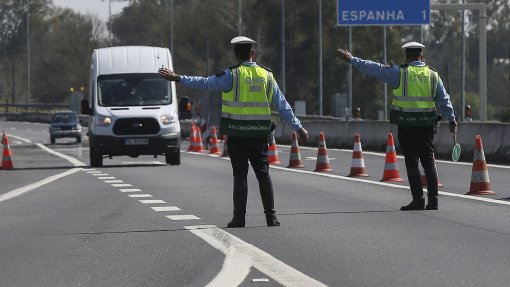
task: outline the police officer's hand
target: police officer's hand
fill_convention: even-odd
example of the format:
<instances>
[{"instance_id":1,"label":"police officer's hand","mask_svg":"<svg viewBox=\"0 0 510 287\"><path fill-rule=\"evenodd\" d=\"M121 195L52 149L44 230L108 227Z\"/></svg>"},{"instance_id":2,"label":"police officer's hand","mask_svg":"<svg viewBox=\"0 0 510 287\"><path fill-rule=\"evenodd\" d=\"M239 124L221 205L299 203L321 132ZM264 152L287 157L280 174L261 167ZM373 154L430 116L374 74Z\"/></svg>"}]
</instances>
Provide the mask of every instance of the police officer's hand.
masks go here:
<instances>
[{"instance_id":1,"label":"police officer's hand","mask_svg":"<svg viewBox=\"0 0 510 287\"><path fill-rule=\"evenodd\" d=\"M457 131L457 126L458 126L456 121L454 121L456 120L452 121L449 123L449 127L450 133L456 133Z\"/></svg>"},{"instance_id":2,"label":"police officer's hand","mask_svg":"<svg viewBox=\"0 0 510 287\"><path fill-rule=\"evenodd\" d=\"M180 76L178 75L173 71L166 68L160 68L158 71L158 73L159 75L167 80L172 81L178 81L180 80Z\"/></svg>"},{"instance_id":3,"label":"police officer's hand","mask_svg":"<svg viewBox=\"0 0 510 287\"><path fill-rule=\"evenodd\" d=\"M308 140L309 136L307 130L302 127L298 130L297 131L299 137L299 141L302 143L304 143Z\"/></svg>"},{"instance_id":4,"label":"police officer's hand","mask_svg":"<svg viewBox=\"0 0 510 287\"><path fill-rule=\"evenodd\" d=\"M338 50L337 48L338 53L341 55L345 62L349 63L352 59L353 57L352 55L348 50L339 48Z\"/></svg>"}]
</instances>

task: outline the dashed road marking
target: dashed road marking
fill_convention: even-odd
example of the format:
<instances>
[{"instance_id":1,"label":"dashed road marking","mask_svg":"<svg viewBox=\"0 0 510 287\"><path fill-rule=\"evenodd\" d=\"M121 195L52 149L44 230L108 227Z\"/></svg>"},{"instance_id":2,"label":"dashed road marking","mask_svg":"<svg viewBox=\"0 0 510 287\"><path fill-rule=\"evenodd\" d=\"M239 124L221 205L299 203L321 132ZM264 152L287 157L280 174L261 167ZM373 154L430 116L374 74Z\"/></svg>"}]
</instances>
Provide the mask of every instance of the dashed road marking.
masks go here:
<instances>
[{"instance_id":1,"label":"dashed road marking","mask_svg":"<svg viewBox=\"0 0 510 287\"><path fill-rule=\"evenodd\" d=\"M165 204L166 202L162 200L156 200L152 199L154 200L139 200L139 202L146 204Z\"/></svg>"},{"instance_id":2,"label":"dashed road marking","mask_svg":"<svg viewBox=\"0 0 510 287\"><path fill-rule=\"evenodd\" d=\"M129 197L136 198L148 198L153 197L152 195L148 194L128 194Z\"/></svg>"},{"instance_id":3,"label":"dashed road marking","mask_svg":"<svg viewBox=\"0 0 510 287\"><path fill-rule=\"evenodd\" d=\"M196 220L200 219L200 218L194 215L167 215L166 217L170 219L175 221L188 220Z\"/></svg>"},{"instance_id":4,"label":"dashed road marking","mask_svg":"<svg viewBox=\"0 0 510 287\"><path fill-rule=\"evenodd\" d=\"M102 173L95 173L91 175L98 176L98 177L101 176L107 176L110 174Z\"/></svg>"},{"instance_id":5,"label":"dashed road marking","mask_svg":"<svg viewBox=\"0 0 510 287\"><path fill-rule=\"evenodd\" d=\"M175 206L160 206L156 207L151 207L153 210L158 211L162 211L160 212L167 211L180 211L181 209Z\"/></svg>"},{"instance_id":6,"label":"dashed road marking","mask_svg":"<svg viewBox=\"0 0 510 287\"><path fill-rule=\"evenodd\" d=\"M125 181L116 179L114 180L106 180L103 182L108 183L122 183Z\"/></svg>"},{"instance_id":7,"label":"dashed road marking","mask_svg":"<svg viewBox=\"0 0 510 287\"><path fill-rule=\"evenodd\" d=\"M103 177L98 177L98 179L105 180L115 179L115 177L111 176L101 176Z\"/></svg>"},{"instance_id":8,"label":"dashed road marking","mask_svg":"<svg viewBox=\"0 0 510 287\"><path fill-rule=\"evenodd\" d=\"M134 188L135 189L120 189L121 192L126 192L124 193L131 192L138 192L142 190L138 189Z\"/></svg>"},{"instance_id":9,"label":"dashed road marking","mask_svg":"<svg viewBox=\"0 0 510 287\"><path fill-rule=\"evenodd\" d=\"M120 184L122 183L118 183L116 184L110 184L114 187L130 187L134 185L124 183Z\"/></svg>"}]
</instances>

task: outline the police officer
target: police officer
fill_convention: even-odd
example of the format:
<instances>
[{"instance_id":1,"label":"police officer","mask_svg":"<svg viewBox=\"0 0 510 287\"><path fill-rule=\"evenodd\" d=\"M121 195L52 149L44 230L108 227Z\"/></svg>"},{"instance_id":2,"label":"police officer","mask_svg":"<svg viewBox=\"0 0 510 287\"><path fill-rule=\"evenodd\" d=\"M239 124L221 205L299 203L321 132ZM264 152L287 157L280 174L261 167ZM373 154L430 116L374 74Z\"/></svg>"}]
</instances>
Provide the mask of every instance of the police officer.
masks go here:
<instances>
[{"instance_id":1,"label":"police officer","mask_svg":"<svg viewBox=\"0 0 510 287\"><path fill-rule=\"evenodd\" d=\"M434 158L433 143L436 125L440 118L438 112L449 121L449 129L451 133L455 133L457 129L454 112L450 98L444 87L440 77L435 69L425 64L423 54L424 45L417 42L408 42L401 47L405 50L406 64L389 66L355 57L348 50L338 49L339 54L356 69L363 73L388 83L393 89L392 109L390 113L390 123L398 125L398 140L404 156L408 178L413 199L408 205L402 206L400 210L438 210L438 186L437 171ZM418 164L420 161L424 169L427 182L427 191L428 201L426 206L421 179L421 175Z\"/></svg>"},{"instance_id":2,"label":"police officer","mask_svg":"<svg viewBox=\"0 0 510 287\"><path fill-rule=\"evenodd\" d=\"M255 52L252 45L257 42L241 35L232 39L233 48L238 64L212 76L206 77L178 75L173 71L163 68L159 69L159 74L167 80L179 82L188 87L212 91L222 91L222 105L220 125L221 133L228 136L227 146L234 176L233 199L234 210L232 220L227 224L229 228L245 226L245 218L248 188L247 184L248 164L250 162L258 180L260 193L266 219L267 226L279 226L280 224L275 214L274 205L273 185L269 174L268 151L268 138L272 130L271 115L271 103L277 110L282 120L290 124L297 132L301 142L305 142L308 138L308 134L294 114L290 106L278 87L271 70L254 62Z\"/></svg>"}]
</instances>

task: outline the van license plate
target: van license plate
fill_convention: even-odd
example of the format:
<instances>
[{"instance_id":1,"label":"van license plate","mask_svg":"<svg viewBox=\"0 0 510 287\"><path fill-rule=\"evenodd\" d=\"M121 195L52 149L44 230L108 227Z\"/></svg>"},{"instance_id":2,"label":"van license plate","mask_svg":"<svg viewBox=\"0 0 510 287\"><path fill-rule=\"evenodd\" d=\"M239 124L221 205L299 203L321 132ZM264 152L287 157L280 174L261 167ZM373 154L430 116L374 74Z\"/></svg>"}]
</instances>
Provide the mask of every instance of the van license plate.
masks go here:
<instances>
[{"instance_id":1,"label":"van license plate","mask_svg":"<svg viewBox=\"0 0 510 287\"><path fill-rule=\"evenodd\" d=\"M149 142L147 138L136 138L132 139L125 139L125 145L147 145Z\"/></svg>"}]
</instances>

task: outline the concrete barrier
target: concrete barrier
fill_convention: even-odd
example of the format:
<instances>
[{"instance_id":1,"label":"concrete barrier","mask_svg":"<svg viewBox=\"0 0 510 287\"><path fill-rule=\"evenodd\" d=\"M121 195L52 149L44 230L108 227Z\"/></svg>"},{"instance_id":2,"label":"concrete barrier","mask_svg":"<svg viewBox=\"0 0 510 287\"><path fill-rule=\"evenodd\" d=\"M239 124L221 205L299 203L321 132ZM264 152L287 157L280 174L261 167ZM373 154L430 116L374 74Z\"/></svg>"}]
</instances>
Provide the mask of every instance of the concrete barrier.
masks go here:
<instances>
[{"instance_id":1,"label":"concrete barrier","mask_svg":"<svg viewBox=\"0 0 510 287\"><path fill-rule=\"evenodd\" d=\"M312 118L302 118L303 125L309 132L310 138L306 146L318 147L320 131L324 131L328 148L335 148L352 149L354 142L354 133L359 133L361 137L362 149L368 151L385 152L388 133L392 132L395 139L395 145L398 154L402 154L399 147L397 127L389 124L389 121L347 121L337 118L322 118L318 117ZM475 141L475 136L480 135L482 139L486 160L491 163L510 164L510 124L504 123L461 122L458 127L457 142L463 147L460 160L469 162L473 160ZM435 140L435 151L437 159L451 159L451 152L454 144L453 137L448 128L448 123L442 122L439 127ZM0 115L0 120L9 121L20 121L49 123L52 115L47 113L6 113ZM275 132L277 144L291 144L293 128L284 123L278 123ZM191 120L181 120L181 134L183 138L189 137ZM88 126L88 116L80 115L80 120L83 126Z\"/></svg>"}]
</instances>

